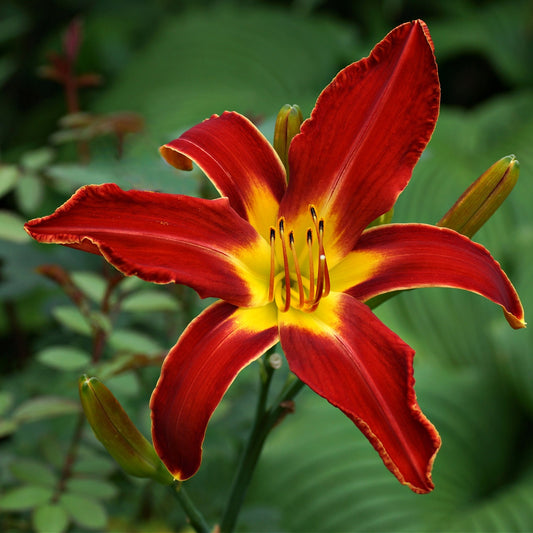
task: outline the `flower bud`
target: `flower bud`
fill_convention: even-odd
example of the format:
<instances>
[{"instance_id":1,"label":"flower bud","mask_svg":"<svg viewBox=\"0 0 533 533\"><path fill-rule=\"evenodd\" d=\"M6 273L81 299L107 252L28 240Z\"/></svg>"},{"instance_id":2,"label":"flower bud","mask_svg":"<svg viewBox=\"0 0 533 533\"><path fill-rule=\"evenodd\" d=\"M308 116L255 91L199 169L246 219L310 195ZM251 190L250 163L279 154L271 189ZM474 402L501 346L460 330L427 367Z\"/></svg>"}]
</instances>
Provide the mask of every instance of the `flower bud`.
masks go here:
<instances>
[{"instance_id":1,"label":"flower bud","mask_svg":"<svg viewBox=\"0 0 533 533\"><path fill-rule=\"evenodd\" d=\"M153 447L137 429L120 404L107 387L95 377L82 376L79 381L79 393L84 412L96 436L102 443L111 455L127 473L134 476L151 478L160 483L167 485L173 482L173 478L161 461Z\"/></svg>"},{"instance_id":2,"label":"flower bud","mask_svg":"<svg viewBox=\"0 0 533 533\"><path fill-rule=\"evenodd\" d=\"M300 106L287 104L282 107L277 116L274 134L274 147L280 158L288 174L288 154L290 145L293 138L300 132L300 128L303 121L303 116L299 107Z\"/></svg>"},{"instance_id":3,"label":"flower bud","mask_svg":"<svg viewBox=\"0 0 533 533\"><path fill-rule=\"evenodd\" d=\"M514 155L509 155L496 162L487 170L466 190L452 207L437 224L438 226L450 228L471 238L500 206L516 184L519 173L519 164Z\"/></svg>"}]
</instances>

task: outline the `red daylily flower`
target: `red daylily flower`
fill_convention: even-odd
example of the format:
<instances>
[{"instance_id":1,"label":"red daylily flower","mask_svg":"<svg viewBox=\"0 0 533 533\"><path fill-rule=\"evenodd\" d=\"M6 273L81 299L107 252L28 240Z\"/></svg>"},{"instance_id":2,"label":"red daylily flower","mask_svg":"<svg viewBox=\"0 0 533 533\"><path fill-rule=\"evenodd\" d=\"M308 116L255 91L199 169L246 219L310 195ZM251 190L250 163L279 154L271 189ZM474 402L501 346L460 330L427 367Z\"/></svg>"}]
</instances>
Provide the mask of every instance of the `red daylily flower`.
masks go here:
<instances>
[{"instance_id":1,"label":"red daylily flower","mask_svg":"<svg viewBox=\"0 0 533 533\"><path fill-rule=\"evenodd\" d=\"M178 282L191 286L201 295L220 298L191 322L165 360L159 381L151 399L154 446L175 478L186 480L199 469L205 431L209 418L239 371L280 340L291 371L311 388L341 410L363 431L394 475L415 492L424 493L432 490L431 467L440 443L439 435L420 410L415 396L412 363L414 351L376 317L364 302L384 292L430 286L448 286L476 292L500 305L513 328L525 326L521 303L510 281L486 249L452 230L421 224L390 224L364 230L373 220L390 209L410 179L412 170L432 133L438 116L440 91L431 38L424 23L417 21L398 26L364 59L345 68L321 94L312 113L291 144L289 154L290 182L276 152L251 122L237 113L227 112L204 121L160 149L164 159L177 168L189 170L196 161L223 196L213 200L152 192L124 191L114 184L84 187L52 215L28 222L26 229L37 241L58 243L100 254L123 273L158 283Z\"/></svg>"}]
</instances>

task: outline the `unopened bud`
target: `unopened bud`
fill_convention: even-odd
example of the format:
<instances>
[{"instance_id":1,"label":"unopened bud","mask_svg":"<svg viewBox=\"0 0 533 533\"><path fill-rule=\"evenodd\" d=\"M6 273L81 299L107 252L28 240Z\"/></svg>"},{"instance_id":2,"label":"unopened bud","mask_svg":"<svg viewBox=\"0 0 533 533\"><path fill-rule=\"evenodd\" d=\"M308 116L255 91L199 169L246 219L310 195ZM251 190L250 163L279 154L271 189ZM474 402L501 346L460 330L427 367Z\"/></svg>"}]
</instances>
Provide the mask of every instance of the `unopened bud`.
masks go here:
<instances>
[{"instance_id":1,"label":"unopened bud","mask_svg":"<svg viewBox=\"0 0 533 533\"><path fill-rule=\"evenodd\" d=\"M303 116L298 105L291 105L287 104L282 107L277 116L274 134L274 147L280 158L288 174L288 154L290 145L293 138L300 132L300 128L303 121Z\"/></svg>"},{"instance_id":2,"label":"unopened bud","mask_svg":"<svg viewBox=\"0 0 533 533\"><path fill-rule=\"evenodd\" d=\"M466 190L452 207L437 224L438 226L450 228L471 238L494 213L504 201L516 184L519 173L519 164L514 155L509 155L496 162L488 169Z\"/></svg>"},{"instance_id":3,"label":"unopened bud","mask_svg":"<svg viewBox=\"0 0 533 533\"><path fill-rule=\"evenodd\" d=\"M79 393L84 412L96 436L105 447L111 455L128 474L138 477L150 478L160 483L167 485L173 482L173 478L161 461L153 447L135 426L111 391L95 377L82 376L79 381Z\"/></svg>"}]
</instances>

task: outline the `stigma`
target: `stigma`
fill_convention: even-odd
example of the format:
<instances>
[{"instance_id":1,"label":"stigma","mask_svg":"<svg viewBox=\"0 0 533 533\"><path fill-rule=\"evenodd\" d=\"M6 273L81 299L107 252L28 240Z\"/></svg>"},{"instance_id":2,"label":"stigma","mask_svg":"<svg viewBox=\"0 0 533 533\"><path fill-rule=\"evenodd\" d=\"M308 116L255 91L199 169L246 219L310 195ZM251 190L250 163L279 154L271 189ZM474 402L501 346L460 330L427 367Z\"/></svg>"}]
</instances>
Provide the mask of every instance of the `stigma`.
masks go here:
<instances>
[{"instance_id":1,"label":"stigma","mask_svg":"<svg viewBox=\"0 0 533 533\"><path fill-rule=\"evenodd\" d=\"M286 227L285 217L280 217L276 227L270 227L270 271L268 297L269 301L274 301L281 312L287 312L291 306L306 312L312 312L317 308L321 299L330 293L330 279L324 247L324 220L318 217L314 206L309 206L310 224L305 234L296 236L293 230Z\"/></svg>"}]
</instances>

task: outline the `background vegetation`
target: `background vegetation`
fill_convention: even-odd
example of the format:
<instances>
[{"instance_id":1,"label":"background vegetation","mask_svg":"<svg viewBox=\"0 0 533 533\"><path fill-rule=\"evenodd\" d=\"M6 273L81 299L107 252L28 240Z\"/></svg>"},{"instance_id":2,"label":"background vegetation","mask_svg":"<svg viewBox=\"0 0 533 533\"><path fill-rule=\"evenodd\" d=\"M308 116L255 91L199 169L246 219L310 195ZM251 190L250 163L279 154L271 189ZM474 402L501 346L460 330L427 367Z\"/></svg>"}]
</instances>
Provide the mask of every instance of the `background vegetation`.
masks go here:
<instances>
[{"instance_id":1,"label":"background vegetation","mask_svg":"<svg viewBox=\"0 0 533 533\"><path fill-rule=\"evenodd\" d=\"M183 328L205 304L184 287L158 287L122 277L96 257L57 246L36 245L22 230L24 220L50 213L80 185L113 181L122 186L189 194L213 194L198 173L182 175L162 163L156 148L203 118L230 108L252 117L270 138L276 113L284 103L298 103L308 115L319 92L342 66L362 57L397 23L423 17L431 29L441 74L443 105L437 129L396 209L395 221L437 222L468 184L500 157L515 152L522 167L516 191L474 239L489 247L517 287L528 316L533 306L533 210L533 10L529 0L487 1L376 0L369 2L302 0L272 2L249 1L52 0L45 5L28 1L4 0L0 6L0 347L0 530L5 531L174 531L186 528L185 517L170 494L155 484L127 477L116 467L81 418L76 383L81 372L97 376L110 387L145 434L149 435L148 403L162 359ZM443 445L434 467L435 492L427 496L414 495L391 476L367 441L342 414L307 390L296 399L296 410L272 433L238 526L243 531L533 531L533 340L531 330L512 331L497 308L475 295L431 288L400 295L377 310L382 319L416 349L417 394L422 407L441 433ZM242 441L250 424L258 370L253 364L234 384L209 426L202 469L188 485L192 497L213 524L220 515ZM82 21L83 40L72 65L80 77L79 110L89 114L65 117L77 107L66 103L63 87L49 78L67 63L49 53L64 54L62 36L72 20Z\"/></svg>"}]
</instances>

